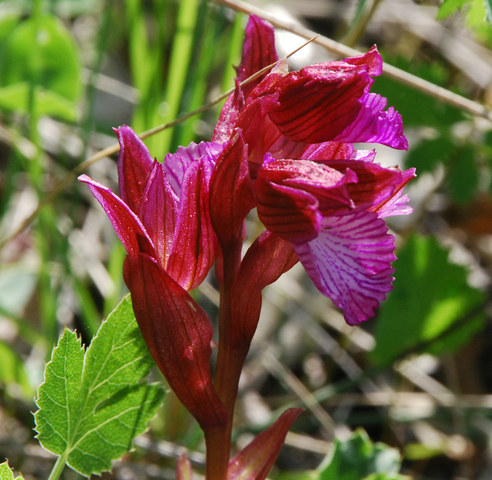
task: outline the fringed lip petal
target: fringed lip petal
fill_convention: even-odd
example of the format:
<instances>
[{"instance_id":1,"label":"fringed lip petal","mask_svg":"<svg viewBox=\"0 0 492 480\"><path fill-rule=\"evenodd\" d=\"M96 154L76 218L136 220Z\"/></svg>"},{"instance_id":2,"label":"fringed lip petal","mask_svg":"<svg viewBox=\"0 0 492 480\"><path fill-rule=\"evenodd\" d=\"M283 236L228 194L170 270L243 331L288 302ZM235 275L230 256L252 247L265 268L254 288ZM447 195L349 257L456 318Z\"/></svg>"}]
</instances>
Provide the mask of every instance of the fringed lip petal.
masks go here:
<instances>
[{"instance_id":1,"label":"fringed lip petal","mask_svg":"<svg viewBox=\"0 0 492 480\"><path fill-rule=\"evenodd\" d=\"M87 183L93 195L99 202L103 208L111 222L116 233L125 247L130 256L137 256L141 251L151 255L155 255L154 245L141 221L133 211L117 196L108 188L100 184L84 174L77 179L82 182Z\"/></svg>"},{"instance_id":2,"label":"fringed lip petal","mask_svg":"<svg viewBox=\"0 0 492 480\"><path fill-rule=\"evenodd\" d=\"M387 99L369 92L374 77L382 72L382 60L376 48L372 47L365 55L349 58L344 60L308 66L297 72L292 72L277 80L264 93L278 93L278 104L269 113L269 117L285 136L294 141L309 143L318 143L330 141L345 142L372 142L384 144L399 149L408 149L408 143L403 132L401 116L392 107L385 111Z\"/></svg>"},{"instance_id":3,"label":"fringed lip petal","mask_svg":"<svg viewBox=\"0 0 492 480\"><path fill-rule=\"evenodd\" d=\"M141 202L153 164L153 160L146 146L134 131L128 126L124 125L114 130L118 137L120 145L120 152L118 162L119 185L121 198L131 209L134 213L138 214Z\"/></svg>"},{"instance_id":4,"label":"fringed lip petal","mask_svg":"<svg viewBox=\"0 0 492 480\"><path fill-rule=\"evenodd\" d=\"M137 321L150 351L169 384L180 400L196 419L204 429L224 423L226 418L225 409L214 389L209 365L211 353L212 327L205 312L180 285L176 282L148 255L142 254L135 257L129 256L125 259L124 272L125 281L131 293L133 307Z\"/></svg>"},{"instance_id":5,"label":"fringed lip petal","mask_svg":"<svg viewBox=\"0 0 492 480\"><path fill-rule=\"evenodd\" d=\"M404 150L408 150L408 142L403 131L403 123L400 115L392 106L386 111L387 99L375 93L367 93L361 100L361 107L355 119L342 131L333 138L333 140L344 142L359 142L378 143L389 146L396 149Z\"/></svg>"},{"instance_id":6,"label":"fringed lip petal","mask_svg":"<svg viewBox=\"0 0 492 480\"><path fill-rule=\"evenodd\" d=\"M288 432L294 422L303 410L299 408L291 408L283 413L268 429L261 433L249 444L230 460L228 471L227 480L264 480L273 466L281 450Z\"/></svg>"},{"instance_id":7,"label":"fringed lip petal","mask_svg":"<svg viewBox=\"0 0 492 480\"><path fill-rule=\"evenodd\" d=\"M392 289L393 280L391 262L395 260L394 249L394 237L390 234L384 221L373 212L360 211L350 214L323 218L319 236L311 241L293 246L302 264L318 289L344 311L346 322L350 325L356 325L373 316L380 303Z\"/></svg>"}]
</instances>

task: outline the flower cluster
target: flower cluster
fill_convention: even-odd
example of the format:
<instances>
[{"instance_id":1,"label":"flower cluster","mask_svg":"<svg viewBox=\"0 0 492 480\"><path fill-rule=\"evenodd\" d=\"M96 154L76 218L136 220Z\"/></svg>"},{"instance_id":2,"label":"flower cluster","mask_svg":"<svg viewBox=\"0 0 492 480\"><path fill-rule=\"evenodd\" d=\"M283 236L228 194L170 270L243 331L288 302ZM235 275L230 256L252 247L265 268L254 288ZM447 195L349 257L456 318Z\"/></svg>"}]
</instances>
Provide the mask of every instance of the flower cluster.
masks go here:
<instances>
[{"instance_id":1,"label":"flower cluster","mask_svg":"<svg viewBox=\"0 0 492 480\"><path fill-rule=\"evenodd\" d=\"M230 431L239 375L259 318L262 290L300 260L317 288L343 310L347 323L354 325L371 318L393 284L394 237L388 232L384 217L410 213L403 187L414 177L413 169L405 171L376 164L374 150L355 150L354 142L374 142L400 149L408 148L400 115L391 107L386 110L386 99L369 91L375 77L381 73L382 61L375 46L362 56L309 66L299 71L289 72L284 61L277 59L272 26L252 15L247 26L242 61L237 71L236 90L225 103L211 141L193 144L167 155L162 164L152 159L146 147L127 125L116 130L121 147L118 165L120 197L83 174L80 180L86 183L105 210L128 253L124 267L124 277L132 297L134 312L150 351L170 385L204 430L209 451L207 473L210 478L234 478L246 468L253 475L240 478L265 478L286 433L300 411L290 409L271 428L229 462ZM203 281L214 263L221 296L217 366L213 377L209 364L213 331L207 315L188 293ZM241 257L245 216L254 208L266 229ZM251 76L268 65L272 68L251 80ZM262 461L252 459L263 453Z\"/></svg>"}]
</instances>

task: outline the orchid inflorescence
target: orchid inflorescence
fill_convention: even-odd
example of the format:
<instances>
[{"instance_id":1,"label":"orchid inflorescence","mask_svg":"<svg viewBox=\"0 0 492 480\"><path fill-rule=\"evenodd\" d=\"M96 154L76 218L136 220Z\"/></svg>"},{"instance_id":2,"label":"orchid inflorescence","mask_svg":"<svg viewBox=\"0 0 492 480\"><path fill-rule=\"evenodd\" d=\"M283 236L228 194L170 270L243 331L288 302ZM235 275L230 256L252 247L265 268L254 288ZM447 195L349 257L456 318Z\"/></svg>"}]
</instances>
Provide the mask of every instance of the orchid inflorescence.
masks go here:
<instances>
[{"instance_id":1,"label":"orchid inflorescence","mask_svg":"<svg viewBox=\"0 0 492 480\"><path fill-rule=\"evenodd\" d=\"M369 91L374 77L382 73L382 60L375 46L362 56L313 65L289 73L284 59L278 62L272 26L254 15L247 24L241 65L237 69L236 88L225 103L210 142L194 143L166 156L162 163L154 160L141 140L127 125L115 130L120 144L118 166L120 197L85 175L80 176L103 207L128 253L124 266L124 279L131 293L135 316L149 350L174 392L204 430L207 449L207 479L265 479L281 448L287 431L302 410L290 409L255 440L230 460L232 421L240 374L259 320L263 289L300 261L317 288L343 310L347 324L356 325L372 317L392 287L395 244L383 218L411 212L403 187L415 176L414 169L384 168L375 162L375 150L356 150L354 142L379 143L398 149L408 149L400 115L391 107L386 109L386 99ZM213 330L208 316L188 292L203 282L214 264L220 291L218 350L214 376L210 366ZM242 255L246 217L254 208L265 229ZM182 458L178 464L178 478L191 478L189 462ZM244 82L267 65L272 67L250 82Z\"/></svg>"}]
</instances>

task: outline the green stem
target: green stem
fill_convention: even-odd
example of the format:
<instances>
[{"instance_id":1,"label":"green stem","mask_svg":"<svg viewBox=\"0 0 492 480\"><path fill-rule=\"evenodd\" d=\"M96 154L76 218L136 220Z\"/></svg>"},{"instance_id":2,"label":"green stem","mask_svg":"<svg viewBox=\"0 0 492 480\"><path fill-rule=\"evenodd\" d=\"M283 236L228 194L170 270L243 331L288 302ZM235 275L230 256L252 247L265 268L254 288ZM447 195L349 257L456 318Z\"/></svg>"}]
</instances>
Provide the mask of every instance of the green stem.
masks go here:
<instances>
[{"instance_id":1,"label":"green stem","mask_svg":"<svg viewBox=\"0 0 492 480\"><path fill-rule=\"evenodd\" d=\"M358 41L365 31L366 27L370 20L373 16L381 0L368 0L360 3L358 11L351 26L344 39L343 38L343 43L348 46L354 46Z\"/></svg>"},{"instance_id":2,"label":"green stem","mask_svg":"<svg viewBox=\"0 0 492 480\"><path fill-rule=\"evenodd\" d=\"M48 478L48 480L57 480L60 476L65 467L68 455L66 451L64 454L58 457L56 461Z\"/></svg>"}]
</instances>

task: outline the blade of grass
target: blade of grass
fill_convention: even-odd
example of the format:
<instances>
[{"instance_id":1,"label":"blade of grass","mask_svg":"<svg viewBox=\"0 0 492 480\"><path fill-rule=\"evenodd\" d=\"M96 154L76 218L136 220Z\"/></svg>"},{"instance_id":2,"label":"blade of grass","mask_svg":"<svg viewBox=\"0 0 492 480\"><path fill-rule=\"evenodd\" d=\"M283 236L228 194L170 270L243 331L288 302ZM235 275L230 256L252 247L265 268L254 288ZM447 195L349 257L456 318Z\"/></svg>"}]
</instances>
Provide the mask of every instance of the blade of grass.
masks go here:
<instances>
[{"instance_id":1,"label":"blade of grass","mask_svg":"<svg viewBox=\"0 0 492 480\"><path fill-rule=\"evenodd\" d=\"M165 118L167 122L177 117L183 93L186 76L191 58L194 38L194 34L197 21L199 6L199 0L181 0L179 7L177 22L177 29L173 43L166 88L166 92L165 96L167 107ZM170 151L172 136L172 130L164 131L161 141L163 154Z\"/></svg>"}]
</instances>

